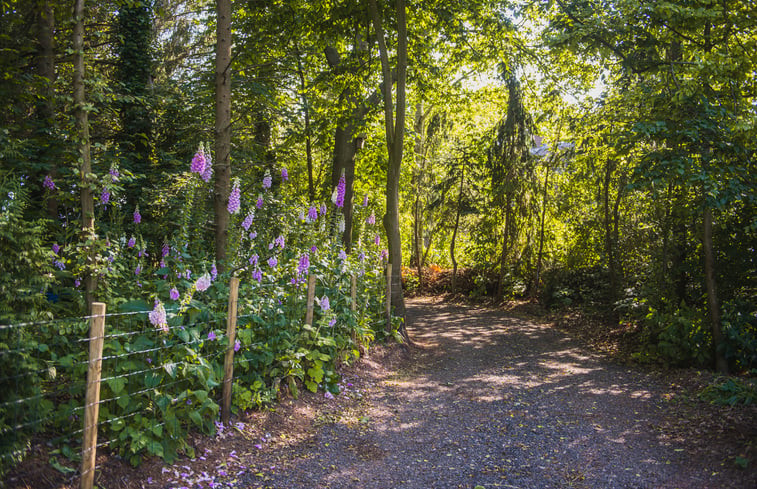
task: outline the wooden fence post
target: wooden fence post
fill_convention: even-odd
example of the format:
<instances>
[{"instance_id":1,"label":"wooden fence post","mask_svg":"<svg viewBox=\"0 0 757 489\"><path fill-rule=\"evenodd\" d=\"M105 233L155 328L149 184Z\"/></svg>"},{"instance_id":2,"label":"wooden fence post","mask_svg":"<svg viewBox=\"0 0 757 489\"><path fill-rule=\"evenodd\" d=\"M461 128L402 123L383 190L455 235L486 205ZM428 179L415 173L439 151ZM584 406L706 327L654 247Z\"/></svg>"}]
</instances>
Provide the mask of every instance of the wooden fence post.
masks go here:
<instances>
[{"instance_id":1,"label":"wooden fence post","mask_svg":"<svg viewBox=\"0 0 757 489\"><path fill-rule=\"evenodd\" d=\"M307 300L307 304L305 324L308 324L312 326L314 311L315 284L316 279L315 275L310 274L308 278Z\"/></svg>"},{"instance_id":2,"label":"wooden fence post","mask_svg":"<svg viewBox=\"0 0 757 489\"><path fill-rule=\"evenodd\" d=\"M102 357L104 338L106 304L94 301L91 306L92 314L90 318L89 345L89 354L85 403L81 474L80 489L92 489L94 481L97 440L97 429L99 412L100 392L100 383L102 371Z\"/></svg>"},{"instance_id":3,"label":"wooden fence post","mask_svg":"<svg viewBox=\"0 0 757 489\"><path fill-rule=\"evenodd\" d=\"M386 276L386 332L391 334L391 292L392 286L391 282L392 272L392 263L387 263Z\"/></svg>"},{"instance_id":4,"label":"wooden fence post","mask_svg":"<svg viewBox=\"0 0 757 489\"><path fill-rule=\"evenodd\" d=\"M225 355L223 389L222 393L223 397L222 401L221 416L222 423L228 424L230 417L233 377L234 346L236 338L237 308L239 284L241 280L237 277L232 277L230 281L228 310L227 321L227 331L226 333L228 340L227 350Z\"/></svg>"}]
</instances>

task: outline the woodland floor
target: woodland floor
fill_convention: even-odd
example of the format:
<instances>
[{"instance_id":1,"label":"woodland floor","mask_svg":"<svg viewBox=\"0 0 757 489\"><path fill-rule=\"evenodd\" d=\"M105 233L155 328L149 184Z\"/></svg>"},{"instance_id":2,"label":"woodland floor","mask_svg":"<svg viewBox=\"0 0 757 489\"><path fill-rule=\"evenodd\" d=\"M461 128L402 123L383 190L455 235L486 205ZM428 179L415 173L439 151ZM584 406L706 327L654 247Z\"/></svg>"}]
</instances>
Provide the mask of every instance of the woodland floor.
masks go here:
<instances>
[{"instance_id":1,"label":"woodland floor","mask_svg":"<svg viewBox=\"0 0 757 489\"><path fill-rule=\"evenodd\" d=\"M344 371L343 392L334 398L308 394L281 402L274 410L250 413L235 421L243 423L211 440L197 439L198 459L181 461L169 469L151 461L136 471L116 462L105 462L96 482L103 488L398 488L656 488L757 488L757 411L752 407L731 408L707 404L696 397L697 389L708 381L708 374L685 370L654 371L646 367L627 366L535 316L488 307L454 303L436 298L418 298L408 301L409 332L417 347L375 347L360 363ZM748 468L739 468L737 460L749 459Z\"/></svg>"}]
</instances>

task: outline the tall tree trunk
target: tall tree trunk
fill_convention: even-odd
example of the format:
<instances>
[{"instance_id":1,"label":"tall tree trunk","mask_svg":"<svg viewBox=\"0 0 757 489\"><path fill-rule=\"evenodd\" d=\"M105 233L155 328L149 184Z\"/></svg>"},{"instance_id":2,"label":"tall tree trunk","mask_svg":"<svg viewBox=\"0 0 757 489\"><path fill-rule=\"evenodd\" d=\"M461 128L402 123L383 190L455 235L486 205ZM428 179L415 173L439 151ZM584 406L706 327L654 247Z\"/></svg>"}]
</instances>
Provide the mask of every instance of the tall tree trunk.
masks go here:
<instances>
[{"instance_id":1,"label":"tall tree trunk","mask_svg":"<svg viewBox=\"0 0 757 489\"><path fill-rule=\"evenodd\" d=\"M81 162L80 169L80 194L82 241L87 242L94 238L94 203L90 187L90 176L92 172L88 120L88 112L85 106L84 61L83 51L84 47L84 0L75 0L74 9L73 46L73 84L75 128L79 138L79 149ZM92 252L88 250L86 259L87 271L84 277L87 312L90 312L97 284L97 277L93 270L94 264L94 257Z\"/></svg>"},{"instance_id":2,"label":"tall tree trunk","mask_svg":"<svg viewBox=\"0 0 757 489\"><path fill-rule=\"evenodd\" d=\"M610 284L609 299L610 303L614 303L617 299L617 276L615 264L615 244L613 239L612 224L612 217L610 209L610 185L616 164L615 160L607 161L605 168L605 173L603 183L603 203L604 217L605 239L605 249L607 257Z\"/></svg>"},{"instance_id":3,"label":"tall tree trunk","mask_svg":"<svg viewBox=\"0 0 757 489\"><path fill-rule=\"evenodd\" d=\"M534 286L531 293L531 297L537 297L540 286L540 278L542 263L545 223L545 219L547 210L548 190L548 183L551 167L551 165L548 165L546 171L542 201L542 211L540 219L539 245L538 250L537 261Z\"/></svg>"},{"instance_id":4,"label":"tall tree trunk","mask_svg":"<svg viewBox=\"0 0 757 489\"><path fill-rule=\"evenodd\" d=\"M511 205L512 195L508 192L506 196L505 213L505 219L503 235L503 240L500 257L500 271L496 295L497 299L503 300L504 296L504 289L505 277L507 273L507 259L509 252L509 239L511 220Z\"/></svg>"},{"instance_id":5,"label":"tall tree trunk","mask_svg":"<svg viewBox=\"0 0 757 489\"><path fill-rule=\"evenodd\" d=\"M219 271L222 272L226 267L229 214L227 208L231 179L230 157L231 135L231 0L217 0L216 4L217 20L217 46L215 66L216 72L215 87L216 91L215 118L215 145L216 157L214 191L215 245L215 255Z\"/></svg>"},{"instance_id":6,"label":"tall tree trunk","mask_svg":"<svg viewBox=\"0 0 757 489\"><path fill-rule=\"evenodd\" d=\"M703 214L703 246L705 270L705 282L707 294L707 299L711 325L715 363L716 371L723 373L728 373L728 364L720 348L723 338L721 326L720 309L716 288L714 254L713 250L712 227L712 215L709 207L705 207Z\"/></svg>"},{"instance_id":7,"label":"tall tree trunk","mask_svg":"<svg viewBox=\"0 0 757 489\"><path fill-rule=\"evenodd\" d=\"M389 261L392 265L392 303L395 307L394 315L405 318L405 306L401 279L402 257L399 216L399 191L400 169L402 161L405 117L407 57L407 37L405 4L404 0L396 0L397 30L397 60L396 117L394 113L394 105L392 101L392 78L387 49L380 14L375 0L369 0L370 11L376 31L382 68L385 116L385 124L388 158L386 189L386 212L383 221L387 236L389 256Z\"/></svg>"},{"instance_id":8,"label":"tall tree trunk","mask_svg":"<svg viewBox=\"0 0 757 489\"><path fill-rule=\"evenodd\" d=\"M340 102L347 100L354 108L351 113L340 120L335 130L332 164L331 187L329 193L337 184L343 172L345 179L345 200L343 210L345 222L345 227L342 237L346 252L350 253L353 233L353 215L355 164L357 152L363 147L364 137L356 132L372 107L376 105L380 99L381 95L380 91L374 91L366 100L359 101L350 89L345 89L340 95ZM338 51L330 46L326 51L327 62L336 71L342 70L342 64Z\"/></svg>"},{"instance_id":9,"label":"tall tree trunk","mask_svg":"<svg viewBox=\"0 0 757 489\"><path fill-rule=\"evenodd\" d=\"M54 12L49 0L38 0L37 7L38 34L39 50L37 54L37 71L43 82L42 92L37 105L37 117L41 131L49 137L55 125L55 113L54 82L56 77L55 62L55 48L54 35L55 23ZM58 173L55 155L49 155L52 144L47 144L46 146L40 145L40 153L47 153L47 158L50 163L50 175L54 182ZM47 201L47 211L48 217L54 220L58 218L58 200L55 193L51 193ZM39 154L38 159L45 160L44 154Z\"/></svg>"},{"instance_id":10,"label":"tall tree trunk","mask_svg":"<svg viewBox=\"0 0 757 489\"><path fill-rule=\"evenodd\" d=\"M423 209L421 203L423 173L425 169L424 130L424 124L425 118L423 108L423 103L419 102L416 106L416 112L414 124L415 140L415 146L414 150L416 162L413 181L415 188L416 196L413 208L413 246L415 262L418 278L418 288L423 289L422 261L421 252L422 248L421 244L423 225Z\"/></svg>"},{"instance_id":11,"label":"tall tree trunk","mask_svg":"<svg viewBox=\"0 0 757 489\"><path fill-rule=\"evenodd\" d=\"M465 164L466 160L464 158L462 168L461 166L460 182L455 220L450 246L450 257L453 264L453 270L451 288L453 295L456 291L456 281L458 265L456 260L455 253L456 238L458 232L463 196L465 169Z\"/></svg>"}]
</instances>

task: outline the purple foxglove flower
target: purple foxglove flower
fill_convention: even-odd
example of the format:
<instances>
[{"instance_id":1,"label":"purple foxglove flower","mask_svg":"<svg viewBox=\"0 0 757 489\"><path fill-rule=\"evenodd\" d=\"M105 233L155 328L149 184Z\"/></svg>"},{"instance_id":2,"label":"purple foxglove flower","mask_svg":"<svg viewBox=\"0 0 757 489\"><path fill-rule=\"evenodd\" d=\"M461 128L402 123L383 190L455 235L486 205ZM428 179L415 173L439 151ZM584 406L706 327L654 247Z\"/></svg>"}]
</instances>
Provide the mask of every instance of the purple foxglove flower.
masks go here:
<instances>
[{"instance_id":1,"label":"purple foxglove flower","mask_svg":"<svg viewBox=\"0 0 757 489\"><path fill-rule=\"evenodd\" d=\"M322 203L319 210L321 215L325 215L327 213L327 209L326 204L324 204Z\"/></svg>"},{"instance_id":2,"label":"purple foxglove flower","mask_svg":"<svg viewBox=\"0 0 757 489\"><path fill-rule=\"evenodd\" d=\"M141 222L142 217L139 211L139 207L137 206L133 214L133 222L136 224L142 223Z\"/></svg>"},{"instance_id":3,"label":"purple foxglove flower","mask_svg":"<svg viewBox=\"0 0 757 489\"><path fill-rule=\"evenodd\" d=\"M74 285L76 289L77 288L80 287L81 283L81 280L78 278L77 277L74 281Z\"/></svg>"},{"instance_id":4,"label":"purple foxglove flower","mask_svg":"<svg viewBox=\"0 0 757 489\"><path fill-rule=\"evenodd\" d=\"M264 189L270 189L272 184L272 178L269 170L266 170L264 176L262 183L263 190Z\"/></svg>"},{"instance_id":5,"label":"purple foxglove flower","mask_svg":"<svg viewBox=\"0 0 757 489\"><path fill-rule=\"evenodd\" d=\"M148 316L150 323L159 329L164 332L168 332L168 327L166 319L166 312L164 307L162 303L158 300L155 301L154 309L148 314Z\"/></svg>"},{"instance_id":6,"label":"purple foxglove flower","mask_svg":"<svg viewBox=\"0 0 757 489\"><path fill-rule=\"evenodd\" d=\"M191 161L190 168L191 172L201 174L205 171L206 161L204 153L202 149L199 149L195 154Z\"/></svg>"},{"instance_id":7,"label":"purple foxglove flower","mask_svg":"<svg viewBox=\"0 0 757 489\"><path fill-rule=\"evenodd\" d=\"M276 238L275 243L278 246L282 249L285 248L285 239L282 234Z\"/></svg>"},{"instance_id":8,"label":"purple foxglove flower","mask_svg":"<svg viewBox=\"0 0 757 489\"><path fill-rule=\"evenodd\" d=\"M358 255L358 259L361 263L362 262L365 260L365 254L362 252L361 251Z\"/></svg>"},{"instance_id":9,"label":"purple foxglove flower","mask_svg":"<svg viewBox=\"0 0 757 489\"><path fill-rule=\"evenodd\" d=\"M54 254L58 254L60 250L60 246L56 243L52 245L52 250Z\"/></svg>"},{"instance_id":10,"label":"purple foxglove flower","mask_svg":"<svg viewBox=\"0 0 757 489\"><path fill-rule=\"evenodd\" d=\"M258 268L256 268L253 272L251 277L259 282L262 280L262 271Z\"/></svg>"},{"instance_id":11,"label":"purple foxglove flower","mask_svg":"<svg viewBox=\"0 0 757 489\"><path fill-rule=\"evenodd\" d=\"M54 260L53 263L53 265L61 271L63 271L66 267L65 268L65 263L59 260Z\"/></svg>"},{"instance_id":12,"label":"purple foxglove flower","mask_svg":"<svg viewBox=\"0 0 757 489\"><path fill-rule=\"evenodd\" d=\"M257 232L254 231L249 233L249 238L250 240L254 240L257 236Z\"/></svg>"},{"instance_id":13,"label":"purple foxglove flower","mask_svg":"<svg viewBox=\"0 0 757 489\"><path fill-rule=\"evenodd\" d=\"M236 339L234 345L234 351L237 352L239 351L241 347L241 343L240 340Z\"/></svg>"},{"instance_id":14,"label":"purple foxglove flower","mask_svg":"<svg viewBox=\"0 0 757 489\"><path fill-rule=\"evenodd\" d=\"M309 256L306 252L300 257L298 267L298 275L302 275L307 273L308 270L310 265Z\"/></svg>"},{"instance_id":15,"label":"purple foxglove flower","mask_svg":"<svg viewBox=\"0 0 757 489\"><path fill-rule=\"evenodd\" d=\"M240 208L241 191L239 185L239 181L235 180L231 193L230 193L228 202L227 209L230 214L234 214L238 212Z\"/></svg>"},{"instance_id":16,"label":"purple foxglove flower","mask_svg":"<svg viewBox=\"0 0 757 489\"><path fill-rule=\"evenodd\" d=\"M376 221L375 218L375 214L372 212L366 221L369 225L374 225Z\"/></svg>"},{"instance_id":17,"label":"purple foxglove flower","mask_svg":"<svg viewBox=\"0 0 757 489\"><path fill-rule=\"evenodd\" d=\"M120 174L119 170L115 167L111 167L109 171L109 175L111 176L111 180L112 182L116 182L119 180Z\"/></svg>"},{"instance_id":18,"label":"purple foxglove flower","mask_svg":"<svg viewBox=\"0 0 757 489\"><path fill-rule=\"evenodd\" d=\"M111 196L110 192L106 189L103 189L103 190L100 196L100 200L102 204L107 205L109 202Z\"/></svg>"},{"instance_id":19,"label":"purple foxglove flower","mask_svg":"<svg viewBox=\"0 0 757 489\"><path fill-rule=\"evenodd\" d=\"M257 265L259 260L259 257L256 253L249 258L249 261L250 265L256 266Z\"/></svg>"},{"instance_id":20,"label":"purple foxglove flower","mask_svg":"<svg viewBox=\"0 0 757 489\"><path fill-rule=\"evenodd\" d=\"M186 270L184 276L186 280L190 280L191 276L191 272L190 270Z\"/></svg>"},{"instance_id":21,"label":"purple foxglove flower","mask_svg":"<svg viewBox=\"0 0 757 489\"><path fill-rule=\"evenodd\" d=\"M368 200L368 195L365 195L363 201L362 206L367 208L369 199Z\"/></svg>"},{"instance_id":22,"label":"purple foxglove flower","mask_svg":"<svg viewBox=\"0 0 757 489\"><path fill-rule=\"evenodd\" d=\"M278 262L276 258L277 257L272 257L267 260L267 262L269 267L274 268L277 266Z\"/></svg>"},{"instance_id":23,"label":"purple foxglove flower","mask_svg":"<svg viewBox=\"0 0 757 489\"><path fill-rule=\"evenodd\" d=\"M162 246L161 253L161 257L164 258L168 256L170 252L170 248L168 244L166 243L165 242Z\"/></svg>"},{"instance_id":24,"label":"purple foxglove flower","mask_svg":"<svg viewBox=\"0 0 757 489\"><path fill-rule=\"evenodd\" d=\"M132 237L128 240L127 245L129 248L133 248L135 246L136 242L135 238L133 237Z\"/></svg>"},{"instance_id":25,"label":"purple foxglove flower","mask_svg":"<svg viewBox=\"0 0 757 489\"><path fill-rule=\"evenodd\" d=\"M138 252L138 257L148 256L148 252L147 254L145 247Z\"/></svg>"},{"instance_id":26,"label":"purple foxglove flower","mask_svg":"<svg viewBox=\"0 0 757 489\"><path fill-rule=\"evenodd\" d=\"M336 318L332 318L329 322L328 325L329 327L333 327L336 324L337 320Z\"/></svg>"},{"instance_id":27,"label":"purple foxglove flower","mask_svg":"<svg viewBox=\"0 0 757 489\"><path fill-rule=\"evenodd\" d=\"M388 258L388 252L385 248L383 251L382 249L380 256L381 260Z\"/></svg>"},{"instance_id":28,"label":"purple foxglove flower","mask_svg":"<svg viewBox=\"0 0 757 489\"><path fill-rule=\"evenodd\" d=\"M281 175L282 181L288 181L289 178L288 171L286 167L282 167L281 171Z\"/></svg>"},{"instance_id":29,"label":"purple foxglove flower","mask_svg":"<svg viewBox=\"0 0 757 489\"><path fill-rule=\"evenodd\" d=\"M247 231L248 231L252 224L254 219L254 212L250 211L242 223L242 227Z\"/></svg>"},{"instance_id":30,"label":"purple foxglove flower","mask_svg":"<svg viewBox=\"0 0 757 489\"><path fill-rule=\"evenodd\" d=\"M211 330L208 334L207 339L211 341L215 340L216 338L216 334L212 331Z\"/></svg>"},{"instance_id":31,"label":"purple foxglove flower","mask_svg":"<svg viewBox=\"0 0 757 489\"><path fill-rule=\"evenodd\" d=\"M210 274L212 282L213 281L215 281L217 277L218 271L215 263L213 263L211 267Z\"/></svg>"},{"instance_id":32,"label":"purple foxglove flower","mask_svg":"<svg viewBox=\"0 0 757 489\"><path fill-rule=\"evenodd\" d=\"M180 295L180 294L177 288L175 287L174 287L170 290L169 294L171 299L174 300L174 301L179 299Z\"/></svg>"},{"instance_id":33,"label":"purple foxglove flower","mask_svg":"<svg viewBox=\"0 0 757 489\"><path fill-rule=\"evenodd\" d=\"M314 254L317 253L317 247L318 246L315 245L311 246L310 251L310 252Z\"/></svg>"},{"instance_id":34,"label":"purple foxglove flower","mask_svg":"<svg viewBox=\"0 0 757 489\"><path fill-rule=\"evenodd\" d=\"M347 259L347 255L345 251L345 250L341 249L338 255L338 258L342 260L346 260Z\"/></svg>"},{"instance_id":35,"label":"purple foxglove flower","mask_svg":"<svg viewBox=\"0 0 757 489\"><path fill-rule=\"evenodd\" d=\"M374 243L377 247L378 246L380 245L380 241L381 239L379 234L376 234L374 239Z\"/></svg>"},{"instance_id":36,"label":"purple foxglove flower","mask_svg":"<svg viewBox=\"0 0 757 489\"><path fill-rule=\"evenodd\" d=\"M339 179L338 184L336 190L337 194L336 197L335 204L338 208L342 208L344 205L344 201L346 189L346 183L345 178L343 173Z\"/></svg>"},{"instance_id":37,"label":"purple foxglove flower","mask_svg":"<svg viewBox=\"0 0 757 489\"><path fill-rule=\"evenodd\" d=\"M310 206L308 210L307 219L309 223L315 222L318 218L318 211L315 206Z\"/></svg>"},{"instance_id":38,"label":"purple foxglove flower","mask_svg":"<svg viewBox=\"0 0 757 489\"><path fill-rule=\"evenodd\" d=\"M259 209L261 209L263 207L264 201L262 196L258 196L256 203L256 207Z\"/></svg>"},{"instance_id":39,"label":"purple foxglove flower","mask_svg":"<svg viewBox=\"0 0 757 489\"><path fill-rule=\"evenodd\" d=\"M134 275L139 275L141 273L142 269L142 268L141 264L138 264L134 272L136 274Z\"/></svg>"},{"instance_id":40,"label":"purple foxglove flower","mask_svg":"<svg viewBox=\"0 0 757 489\"><path fill-rule=\"evenodd\" d=\"M51 175L46 175L43 181L43 187L49 190L55 190L56 187L54 182L50 176Z\"/></svg>"},{"instance_id":41,"label":"purple foxglove flower","mask_svg":"<svg viewBox=\"0 0 757 489\"><path fill-rule=\"evenodd\" d=\"M271 250L272 250L275 244L276 243L272 242L270 244L269 242L268 249Z\"/></svg>"},{"instance_id":42,"label":"purple foxglove flower","mask_svg":"<svg viewBox=\"0 0 757 489\"><path fill-rule=\"evenodd\" d=\"M196 281L195 286L198 291L204 291L208 289L210 287L211 283L211 279L209 274L207 272L203 275Z\"/></svg>"},{"instance_id":43,"label":"purple foxglove flower","mask_svg":"<svg viewBox=\"0 0 757 489\"><path fill-rule=\"evenodd\" d=\"M159 268L165 268L167 266L165 260L163 259L161 259L159 263Z\"/></svg>"},{"instance_id":44,"label":"purple foxglove flower","mask_svg":"<svg viewBox=\"0 0 757 489\"><path fill-rule=\"evenodd\" d=\"M200 175L203 181L208 182L211 180L213 173L212 163L210 153L205 154L205 169Z\"/></svg>"},{"instance_id":45,"label":"purple foxglove flower","mask_svg":"<svg viewBox=\"0 0 757 489\"><path fill-rule=\"evenodd\" d=\"M318 301L321 308L324 312L329 310L330 308L330 302L328 296L325 295Z\"/></svg>"}]
</instances>

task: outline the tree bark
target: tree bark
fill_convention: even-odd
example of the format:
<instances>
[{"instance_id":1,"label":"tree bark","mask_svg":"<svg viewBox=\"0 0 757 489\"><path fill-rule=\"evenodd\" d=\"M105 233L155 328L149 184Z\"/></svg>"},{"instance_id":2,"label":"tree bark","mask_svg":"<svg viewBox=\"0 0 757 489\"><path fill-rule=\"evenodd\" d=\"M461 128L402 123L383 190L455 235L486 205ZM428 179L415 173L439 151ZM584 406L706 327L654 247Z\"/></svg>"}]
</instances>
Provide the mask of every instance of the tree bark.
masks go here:
<instances>
[{"instance_id":1,"label":"tree bark","mask_svg":"<svg viewBox=\"0 0 757 489\"><path fill-rule=\"evenodd\" d=\"M414 173L414 180L416 196L413 208L413 246L415 262L418 278L418 288L423 289L422 261L421 252L422 247L421 245L423 225L423 209L421 204L422 184L425 167L424 133L425 119L423 108L423 103L419 102L416 106L416 112L414 124L415 140L415 146L414 150L416 162L416 167Z\"/></svg>"},{"instance_id":2,"label":"tree bark","mask_svg":"<svg viewBox=\"0 0 757 489\"><path fill-rule=\"evenodd\" d=\"M55 41L54 37L55 21L54 12L49 0L38 0L37 7L38 36L39 48L37 55L37 71L43 82L41 93L37 107L37 117L42 131L49 136L55 126L55 113L54 82L56 77L55 60ZM52 193L47 200L47 216L55 221L58 217L58 200L55 193ZM55 155L51 159L49 153L53 145L42 148L40 152L48 153L47 158L50 163L50 175L54 182L58 173ZM38 159L43 160L44 156L40 154Z\"/></svg>"},{"instance_id":3,"label":"tree bark","mask_svg":"<svg viewBox=\"0 0 757 489\"><path fill-rule=\"evenodd\" d=\"M375 91L363 101L357 101L351 90L347 89L340 96L341 101L348 100L350 104L354 103L355 107L350 114L339 121L335 130L332 163L331 188L329 192L336 186L343 171L345 178L345 200L343 210L345 222L345 227L342 238L346 253L350 253L353 233L353 210L354 194L355 160L357 153L362 147L364 138L356 132L372 107L376 105L380 99L381 95L380 91ZM328 48L326 52L327 60L332 69L339 70L342 62L336 49Z\"/></svg>"},{"instance_id":4,"label":"tree bark","mask_svg":"<svg viewBox=\"0 0 757 489\"><path fill-rule=\"evenodd\" d=\"M548 181L551 169L551 165L548 165L546 171L543 193L542 204L542 211L540 221L539 243L534 286L532 290L532 297L537 297L540 286L540 278L542 263L544 236L546 211L547 207L548 191Z\"/></svg>"},{"instance_id":5,"label":"tree bark","mask_svg":"<svg viewBox=\"0 0 757 489\"><path fill-rule=\"evenodd\" d=\"M507 259L509 252L508 242L510 230L511 214L511 202L512 198L511 193L508 192L506 196L505 211L505 219L503 235L503 240L500 257L500 271L496 296L500 300L504 298L504 284L507 271Z\"/></svg>"},{"instance_id":6,"label":"tree bark","mask_svg":"<svg viewBox=\"0 0 757 489\"><path fill-rule=\"evenodd\" d=\"M388 156L387 178L385 191L386 199L386 212L383 222L387 234L389 261L392 265L392 303L395 307L394 315L405 318L405 305L401 279L402 257L399 216L399 191L400 169L402 161L405 117L407 56L407 37L405 4L404 0L396 0L397 28L397 60L396 117L394 113L394 107L392 101L392 77L381 19L375 0L369 0L369 7L376 31L382 67L385 117L385 126Z\"/></svg>"},{"instance_id":7,"label":"tree bark","mask_svg":"<svg viewBox=\"0 0 757 489\"><path fill-rule=\"evenodd\" d=\"M715 272L712 232L712 215L709 207L705 207L703 214L703 245L705 268L705 280L712 335L713 339L713 350L715 361L715 367L717 371L725 374L728 373L728 365L725 357L719 347L723 340L721 325L720 310L716 287Z\"/></svg>"},{"instance_id":8,"label":"tree bark","mask_svg":"<svg viewBox=\"0 0 757 489\"><path fill-rule=\"evenodd\" d=\"M451 290L453 294L456 292L456 278L458 266L455 255L455 249L456 239L458 231L463 197L465 164L465 158L461 168L459 192L458 195L455 222L451 239L450 248L450 257L453 264L453 273L452 277Z\"/></svg>"},{"instance_id":9,"label":"tree bark","mask_svg":"<svg viewBox=\"0 0 757 489\"><path fill-rule=\"evenodd\" d=\"M84 0L75 0L74 9L73 46L73 86L75 126L79 139L80 167L81 240L87 243L94 238L94 203L90 187L90 176L92 172L89 129L88 120L88 112L85 106L84 61L83 53L84 45ZM97 277L93 270L94 264L94 255L88 250L86 259L87 269L83 277L85 285L85 297L87 312L90 312L97 284Z\"/></svg>"},{"instance_id":10,"label":"tree bark","mask_svg":"<svg viewBox=\"0 0 757 489\"><path fill-rule=\"evenodd\" d=\"M610 303L614 303L617 299L617 277L615 263L615 245L613 241L612 222L612 218L610 208L610 185L616 162L613 160L606 163L603 185L603 204L604 216L605 238L605 249L607 257L610 284L609 299Z\"/></svg>"},{"instance_id":11,"label":"tree bark","mask_svg":"<svg viewBox=\"0 0 757 489\"><path fill-rule=\"evenodd\" d=\"M216 72L215 83L216 94L215 113L215 145L216 157L214 191L215 256L219 272L223 272L226 266L229 216L227 206L230 190L231 177L230 158L231 134L231 0L217 0L216 4L217 20L217 45L215 65Z\"/></svg>"}]
</instances>

